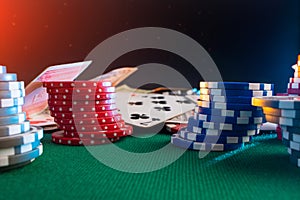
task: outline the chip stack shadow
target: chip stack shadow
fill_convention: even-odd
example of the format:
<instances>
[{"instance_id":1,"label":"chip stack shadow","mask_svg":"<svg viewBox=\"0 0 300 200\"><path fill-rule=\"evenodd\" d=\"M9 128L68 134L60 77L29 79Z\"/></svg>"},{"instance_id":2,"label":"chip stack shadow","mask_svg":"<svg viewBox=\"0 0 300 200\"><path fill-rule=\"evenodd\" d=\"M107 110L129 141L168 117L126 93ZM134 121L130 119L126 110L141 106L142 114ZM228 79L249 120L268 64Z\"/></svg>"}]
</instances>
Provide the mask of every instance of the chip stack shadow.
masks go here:
<instances>
[{"instance_id":1,"label":"chip stack shadow","mask_svg":"<svg viewBox=\"0 0 300 200\"><path fill-rule=\"evenodd\" d=\"M243 147L245 143L250 142L253 136L257 134L260 127L264 120L264 115L262 110L260 107L252 106L251 103L252 97L259 96L272 96L273 92L273 84L238 82L200 82L200 94L198 104L195 110L194 116L189 118L188 124L187 128L181 129L178 134L174 134L171 139L171 143L176 146L188 149L203 151L225 151L234 150Z\"/></svg>"},{"instance_id":2,"label":"chip stack shadow","mask_svg":"<svg viewBox=\"0 0 300 200\"><path fill-rule=\"evenodd\" d=\"M111 86L111 82L101 81L57 81L55 82L44 82L43 85L47 89L49 110L55 121L61 130L52 134L52 140L54 143L68 145L100 145L118 141L123 137L127 136L132 134L132 126L126 125L122 117L118 112L116 105L115 96L116 98L115 88Z\"/></svg>"},{"instance_id":3,"label":"chip stack shadow","mask_svg":"<svg viewBox=\"0 0 300 200\"><path fill-rule=\"evenodd\" d=\"M43 136L43 129L39 127L30 126L30 122L26 118L26 113L22 111L22 106L24 103L25 91L24 86L24 82L20 81L17 81L17 75L13 73L6 73L6 66L0 66L0 171L3 171L20 167L28 164L32 162L43 153L43 147L40 141Z\"/></svg>"}]
</instances>

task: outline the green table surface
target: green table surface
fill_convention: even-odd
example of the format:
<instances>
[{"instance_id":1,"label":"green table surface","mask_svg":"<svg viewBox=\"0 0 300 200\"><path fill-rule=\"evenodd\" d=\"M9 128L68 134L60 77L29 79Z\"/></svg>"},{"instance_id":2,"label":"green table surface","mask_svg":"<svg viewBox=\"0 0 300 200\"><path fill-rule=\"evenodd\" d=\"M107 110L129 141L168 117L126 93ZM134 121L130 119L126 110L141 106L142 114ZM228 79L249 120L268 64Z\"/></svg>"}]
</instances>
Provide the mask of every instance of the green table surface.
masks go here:
<instances>
[{"instance_id":1,"label":"green table surface","mask_svg":"<svg viewBox=\"0 0 300 200\"><path fill-rule=\"evenodd\" d=\"M199 159L197 151L187 151L180 158L170 165L158 171L134 174L117 171L103 164L96 159L83 147L76 147L53 144L50 135L46 134L42 141L44 145L44 154L34 162L22 168L0 173L0 199L173 199L267 199L300 199L300 169L290 163L287 151L280 141L272 137L260 136L256 137L253 143L248 145L244 149L231 152L211 152L204 159ZM150 138L143 138L127 137L117 143L118 146L132 152L147 152L159 149L170 142L170 135L158 134Z\"/></svg>"}]
</instances>

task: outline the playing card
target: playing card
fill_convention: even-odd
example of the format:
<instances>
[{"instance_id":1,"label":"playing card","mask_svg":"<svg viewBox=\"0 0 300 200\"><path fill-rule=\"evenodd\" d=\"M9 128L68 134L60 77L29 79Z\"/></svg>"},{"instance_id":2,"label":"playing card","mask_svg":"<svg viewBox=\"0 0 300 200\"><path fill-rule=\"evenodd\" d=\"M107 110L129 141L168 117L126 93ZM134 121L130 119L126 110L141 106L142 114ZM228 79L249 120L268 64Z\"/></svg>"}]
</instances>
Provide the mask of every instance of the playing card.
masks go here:
<instances>
[{"instance_id":1,"label":"playing card","mask_svg":"<svg viewBox=\"0 0 300 200\"><path fill-rule=\"evenodd\" d=\"M191 101L182 96L178 96L155 94L144 94L129 92L118 92L116 102L119 109L126 123L145 128L154 126L164 122L167 120L186 112L193 110L196 105Z\"/></svg>"}]
</instances>

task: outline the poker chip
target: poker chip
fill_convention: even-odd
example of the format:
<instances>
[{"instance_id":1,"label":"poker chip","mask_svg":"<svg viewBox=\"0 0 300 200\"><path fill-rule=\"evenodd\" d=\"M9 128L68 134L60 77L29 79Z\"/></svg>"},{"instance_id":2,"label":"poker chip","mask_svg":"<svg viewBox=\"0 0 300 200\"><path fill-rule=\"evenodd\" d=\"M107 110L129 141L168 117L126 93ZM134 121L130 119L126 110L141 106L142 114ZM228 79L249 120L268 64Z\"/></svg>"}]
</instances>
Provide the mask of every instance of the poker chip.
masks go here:
<instances>
[{"instance_id":1,"label":"poker chip","mask_svg":"<svg viewBox=\"0 0 300 200\"><path fill-rule=\"evenodd\" d=\"M248 123L255 124L262 124L263 122L263 117L226 117L213 115L197 114L195 113L194 119L197 120L207 121L216 122L230 123L235 124L250 124Z\"/></svg>"},{"instance_id":2,"label":"poker chip","mask_svg":"<svg viewBox=\"0 0 300 200\"><path fill-rule=\"evenodd\" d=\"M74 119L59 118L55 118L54 121L60 124L71 125L80 124L78 125L87 124L99 124L99 123L103 124L107 124L111 123L118 122L122 121L122 116L119 114L116 115L112 117L98 118L93 118L83 119L79 118L74 120Z\"/></svg>"},{"instance_id":3,"label":"poker chip","mask_svg":"<svg viewBox=\"0 0 300 200\"><path fill-rule=\"evenodd\" d=\"M10 136L13 135L20 134L26 132L30 130L30 123L29 121L25 121L23 122L18 124L6 125L0 125L0 137Z\"/></svg>"},{"instance_id":4,"label":"poker chip","mask_svg":"<svg viewBox=\"0 0 300 200\"><path fill-rule=\"evenodd\" d=\"M251 138L250 136L219 136L221 135L213 136L201 134L197 134L192 132L189 132L185 130L181 130L179 134L181 138L188 140L199 142L213 143L220 144L234 144L250 142Z\"/></svg>"},{"instance_id":5,"label":"poker chip","mask_svg":"<svg viewBox=\"0 0 300 200\"><path fill-rule=\"evenodd\" d=\"M88 89L100 87L109 87L112 85L111 82L109 82L103 81L105 82L99 81L60 81L53 81L49 82L43 82L43 86L47 88L75 88L73 87L80 88L88 88Z\"/></svg>"},{"instance_id":6,"label":"poker chip","mask_svg":"<svg viewBox=\"0 0 300 200\"><path fill-rule=\"evenodd\" d=\"M110 143L118 141L120 138L116 137L117 138L110 138L92 139L86 139L74 137L65 137L63 133L65 131L59 131L52 134L52 141L57 144L61 144L65 145L76 146L87 145L87 146L91 145L95 145L110 144Z\"/></svg>"},{"instance_id":7,"label":"poker chip","mask_svg":"<svg viewBox=\"0 0 300 200\"><path fill-rule=\"evenodd\" d=\"M49 110L53 112L62 112L66 113L71 112L71 113L82 112L99 112L115 110L117 108L115 104L111 104L109 105L105 105L87 106L53 106L49 106Z\"/></svg>"},{"instance_id":8,"label":"poker chip","mask_svg":"<svg viewBox=\"0 0 300 200\"><path fill-rule=\"evenodd\" d=\"M165 127L168 132L172 133L176 133L180 130L187 127L187 124L185 123L177 124L173 124L169 123L171 124L165 124Z\"/></svg>"},{"instance_id":9,"label":"poker chip","mask_svg":"<svg viewBox=\"0 0 300 200\"><path fill-rule=\"evenodd\" d=\"M0 157L5 156L9 156L13 155L22 154L33 150L39 146L40 145L40 141L36 141L32 143L31 143L18 146L6 148L0 148Z\"/></svg>"},{"instance_id":10,"label":"poker chip","mask_svg":"<svg viewBox=\"0 0 300 200\"><path fill-rule=\"evenodd\" d=\"M43 146L41 143L39 146L31 151L20 154L7 156L1 156L0 159L0 167L4 167L14 165L21 163L23 163L27 161L29 161L38 157L42 155L43 151Z\"/></svg>"},{"instance_id":11,"label":"poker chip","mask_svg":"<svg viewBox=\"0 0 300 200\"><path fill-rule=\"evenodd\" d=\"M272 97L254 97L252 100L252 105L262 107L267 107L283 109L300 109L300 99L299 97L283 96L274 96Z\"/></svg>"},{"instance_id":12,"label":"poker chip","mask_svg":"<svg viewBox=\"0 0 300 200\"><path fill-rule=\"evenodd\" d=\"M257 107L250 105L252 104L247 104L229 103L216 102L202 101L201 100L197 102L200 107L215 109L232 110L259 110L262 108L257 108Z\"/></svg>"},{"instance_id":13,"label":"poker chip","mask_svg":"<svg viewBox=\"0 0 300 200\"><path fill-rule=\"evenodd\" d=\"M116 95L115 93L100 93L96 94L90 94L74 95L56 94L48 94L49 101L50 100L64 100L73 99L77 101L80 100L92 100L90 101L96 100L100 100L115 99Z\"/></svg>"},{"instance_id":14,"label":"poker chip","mask_svg":"<svg viewBox=\"0 0 300 200\"><path fill-rule=\"evenodd\" d=\"M21 98L17 98L5 99L0 99L0 108L8 107L19 106L23 105L24 103L24 99L22 96Z\"/></svg>"},{"instance_id":15,"label":"poker chip","mask_svg":"<svg viewBox=\"0 0 300 200\"><path fill-rule=\"evenodd\" d=\"M14 115L19 113L22 112L22 107L20 106L11 106L13 107L1 108L0 109L0 117L11 115Z\"/></svg>"},{"instance_id":16,"label":"poker chip","mask_svg":"<svg viewBox=\"0 0 300 200\"><path fill-rule=\"evenodd\" d=\"M300 143L300 134L296 134L291 132L285 131L283 131L282 136L283 134L283 138L287 139L285 140L290 140L295 142Z\"/></svg>"},{"instance_id":17,"label":"poker chip","mask_svg":"<svg viewBox=\"0 0 300 200\"><path fill-rule=\"evenodd\" d=\"M235 150L243 147L244 145L244 143L232 144L221 144L209 143L197 142L181 138L178 134L174 134L171 138L171 143L176 146L186 149L196 150L201 151L226 151Z\"/></svg>"},{"instance_id":18,"label":"poker chip","mask_svg":"<svg viewBox=\"0 0 300 200\"><path fill-rule=\"evenodd\" d=\"M1 74L6 73L7 69L6 71L6 66L4 66L0 65L0 72Z\"/></svg>"},{"instance_id":19,"label":"poker chip","mask_svg":"<svg viewBox=\"0 0 300 200\"><path fill-rule=\"evenodd\" d=\"M114 104L116 103L115 99L108 99L110 100L106 100L90 101L63 101L55 100L53 101L49 100L48 102L49 106L88 106L103 105L107 105Z\"/></svg>"},{"instance_id":20,"label":"poker chip","mask_svg":"<svg viewBox=\"0 0 300 200\"><path fill-rule=\"evenodd\" d=\"M300 89L287 89L287 93L290 94L295 94L299 95L300 93Z\"/></svg>"},{"instance_id":21,"label":"poker chip","mask_svg":"<svg viewBox=\"0 0 300 200\"><path fill-rule=\"evenodd\" d=\"M112 117L118 114L118 110L116 109L114 110L99 112L82 112L70 113L56 112L52 112L50 111L51 116L57 118L73 119L77 118L75 119L93 118L94 118Z\"/></svg>"},{"instance_id":22,"label":"poker chip","mask_svg":"<svg viewBox=\"0 0 300 200\"><path fill-rule=\"evenodd\" d=\"M287 88L290 89L300 89L300 80L299 78L299 82L295 83L292 82L288 83Z\"/></svg>"},{"instance_id":23,"label":"poker chip","mask_svg":"<svg viewBox=\"0 0 300 200\"><path fill-rule=\"evenodd\" d=\"M24 162L23 162L16 164L8 166L2 167L0 167L0 172L4 172L19 168L23 167L27 165L28 165L34 161L35 161L35 159L31 159L31 160Z\"/></svg>"},{"instance_id":24,"label":"poker chip","mask_svg":"<svg viewBox=\"0 0 300 200\"><path fill-rule=\"evenodd\" d=\"M300 118L300 110L293 110L283 109L279 109L267 107L263 107L263 112L268 115L279 116L279 117L296 118Z\"/></svg>"},{"instance_id":25,"label":"poker chip","mask_svg":"<svg viewBox=\"0 0 300 200\"><path fill-rule=\"evenodd\" d=\"M65 130L63 134L66 137L85 138L95 138L99 139L106 138L110 138L123 137L127 136L132 135L132 127L127 125L123 126L125 127L119 129L113 130L105 130L94 132L81 132L71 131Z\"/></svg>"},{"instance_id":26,"label":"poker chip","mask_svg":"<svg viewBox=\"0 0 300 200\"><path fill-rule=\"evenodd\" d=\"M26 113L22 112L24 113L20 113L15 115L11 115L4 117L0 117L0 124L3 125L9 125L18 124L24 122L26 119Z\"/></svg>"},{"instance_id":27,"label":"poker chip","mask_svg":"<svg viewBox=\"0 0 300 200\"><path fill-rule=\"evenodd\" d=\"M107 130L114 130L122 128L125 126L125 122L123 121L121 121L119 122L107 124L104 124L100 123L95 125L91 125L87 124L87 125L82 124L70 125L65 125L63 124L58 126L61 128L61 129L71 131L89 132L93 132Z\"/></svg>"},{"instance_id":28,"label":"poker chip","mask_svg":"<svg viewBox=\"0 0 300 200\"><path fill-rule=\"evenodd\" d=\"M201 107L197 107L195 110L195 113L211 115L214 115L226 117L260 117L264 116L263 111L258 109L256 110L247 111L241 110L233 110L215 109L205 108Z\"/></svg>"},{"instance_id":29,"label":"poker chip","mask_svg":"<svg viewBox=\"0 0 300 200\"><path fill-rule=\"evenodd\" d=\"M300 158L300 151L297 151L290 148L288 148L288 153L292 156L299 158Z\"/></svg>"},{"instance_id":30,"label":"poker chip","mask_svg":"<svg viewBox=\"0 0 300 200\"><path fill-rule=\"evenodd\" d=\"M248 96L254 97L267 96L271 96L273 95L273 91L271 90L232 90L214 89L200 89L200 93L206 95L211 95L228 96Z\"/></svg>"},{"instance_id":31,"label":"poker chip","mask_svg":"<svg viewBox=\"0 0 300 200\"><path fill-rule=\"evenodd\" d=\"M249 130L247 129L245 130L233 131L214 129L205 128L195 127L197 126L191 127L192 126L188 127L187 127L186 131L188 131L192 133L208 135L209 136L245 136L254 136L258 134L258 130L256 129L251 130L250 128Z\"/></svg>"},{"instance_id":32,"label":"poker chip","mask_svg":"<svg viewBox=\"0 0 300 200\"><path fill-rule=\"evenodd\" d=\"M24 82L22 81L19 82L15 81L13 82L0 82L0 90L21 90L25 88L24 86Z\"/></svg>"},{"instance_id":33,"label":"poker chip","mask_svg":"<svg viewBox=\"0 0 300 200\"><path fill-rule=\"evenodd\" d=\"M240 90L272 90L274 89L274 85L273 84L261 83L256 83L238 82L200 82L200 88L212 88L221 89Z\"/></svg>"},{"instance_id":34,"label":"poker chip","mask_svg":"<svg viewBox=\"0 0 300 200\"><path fill-rule=\"evenodd\" d=\"M6 99L17 98L24 97L25 95L25 90L23 89L19 89L15 90L6 90L8 91L4 90L0 91L0 99Z\"/></svg>"},{"instance_id":35,"label":"poker chip","mask_svg":"<svg viewBox=\"0 0 300 200\"><path fill-rule=\"evenodd\" d=\"M200 120L196 120L192 117L190 117L188 123L188 130L192 130L192 127L206 128L210 129L229 130L233 131L248 130L258 129L262 126L259 124L234 124L218 122L213 122Z\"/></svg>"},{"instance_id":36,"label":"poker chip","mask_svg":"<svg viewBox=\"0 0 300 200\"><path fill-rule=\"evenodd\" d=\"M289 83L298 83L296 84L300 83L300 78L290 78L289 81Z\"/></svg>"},{"instance_id":37,"label":"poker chip","mask_svg":"<svg viewBox=\"0 0 300 200\"><path fill-rule=\"evenodd\" d=\"M226 103L230 103L247 104L251 104L252 99L251 95L250 97L245 96L247 97L242 96L236 97L235 97L216 95L206 95L202 94L199 96L199 100L206 101L219 102Z\"/></svg>"},{"instance_id":38,"label":"poker chip","mask_svg":"<svg viewBox=\"0 0 300 200\"><path fill-rule=\"evenodd\" d=\"M47 88L47 93L52 94L71 94L75 95L80 94L87 94L110 93L114 93L115 91L115 87L96 87L95 89L89 88L80 88L74 87L76 88Z\"/></svg>"},{"instance_id":39,"label":"poker chip","mask_svg":"<svg viewBox=\"0 0 300 200\"><path fill-rule=\"evenodd\" d=\"M17 81L17 75L13 73L0 73L0 81L3 81L1 82L6 81L10 82L13 81Z\"/></svg>"},{"instance_id":40,"label":"poker chip","mask_svg":"<svg viewBox=\"0 0 300 200\"><path fill-rule=\"evenodd\" d=\"M41 140L43 136L43 129L38 127L31 127L29 132L28 130L27 132L21 134L9 136L4 137L0 137L0 148L6 148L23 145L26 144L33 143L38 140Z\"/></svg>"}]
</instances>

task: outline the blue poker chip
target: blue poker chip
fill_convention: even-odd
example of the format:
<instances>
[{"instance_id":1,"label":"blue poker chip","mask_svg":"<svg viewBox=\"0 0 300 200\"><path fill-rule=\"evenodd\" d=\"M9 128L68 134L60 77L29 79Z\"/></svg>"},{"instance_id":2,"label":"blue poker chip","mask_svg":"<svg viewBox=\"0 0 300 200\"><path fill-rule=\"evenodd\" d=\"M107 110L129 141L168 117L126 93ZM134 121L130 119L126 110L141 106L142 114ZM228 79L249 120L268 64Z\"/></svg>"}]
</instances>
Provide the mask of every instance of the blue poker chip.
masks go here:
<instances>
[{"instance_id":1,"label":"blue poker chip","mask_svg":"<svg viewBox=\"0 0 300 200\"><path fill-rule=\"evenodd\" d=\"M300 158L300 151L297 151L290 148L288 148L288 152L291 156L295 157Z\"/></svg>"},{"instance_id":2,"label":"blue poker chip","mask_svg":"<svg viewBox=\"0 0 300 200\"><path fill-rule=\"evenodd\" d=\"M253 106L250 104L244 104L232 103L216 102L202 101L200 100L196 103L198 103L198 106L206 108L217 109L234 110L261 110L261 108L259 107Z\"/></svg>"},{"instance_id":3,"label":"blue poker chip","mask_svg":"<svg viewBox=\"0 0 300 200\"><path fill-rule=\"evenodd\" d=\"M21 163L28 161L29 161L38 157L42 155L43 151L43 146L41 143L39 146L31 151L20 154L15 155L5 156L0 157L0 167L3 167L15 165Z\"/></svg>"},{"instance_id":4,"label":"blue poker chip","mask_svg":"<svg viewBox=\"0 0 300 200\"><path fill-rule=\"evenodd\" d=\"M300 127L294 127L286 126L282 125L281 127L283 131L287 131L291 133L300 134Z\"/></svg>"},{"instance_id":5,"label":"blue poker chip","mask_svg":"<svg viewBox=\"0 0 300 200\"><path fill-rule=\"evenodd\" d=\"M5 148L0 148L0 157L7 156L15 155L25 153L31 151L36 148L40 145L40 140L36 140L35 142L26 144L13 147Z\"/></svg>"},{"instance_id":6,"label":"blue poker chip","mask_svg":"<svg viewBox=\"0 0 300 200\"><path fill-rule=\"evenodd\" d=\"M231 144L246 143L251 141L251 136L221 136L223 135L216 136L201 134L197 134L192 132L184 131L186 130L181 130L179 134L181 138L188 140L199 142L211 143L224 144Z\"/></svg>"},{"instance_id":7,"label":"blue poker chip","mask_svg":"<svg viewBox=\"0 0 300 200\"><path fill-rule=\"evenodd\" d=\"M22 106L12 106L14 107L0 108L0 117L5 117L9 115L14 115L19 113L22 112Z\"/></svg>"},{"instance_id":8,"label":"blue poker chip","mask_svg":"<svg viewBox=\"0 0 300 200\"><path fill-rule=\"evenodd\" d=\"M290 162L298 167L300 167L300 158L295 156L290 155Z\"/></svg>"},{"instance_id":9,"label":"blue poker chip","mask_svg":"<svg viewBox=\"0 0 300 200\"><path fill-rule=\"evenodd\" d=\"M195 113L211 115L231 117L262 117L264 116L263 111L258 109L259 110L246 110L248 111L242 110L233 110L219 109L215 109L198 107L195 109Z\"/></svg>"},{"instance_id":10,"label":"blue poker chip","mask_svg":"<svg viewBox=\"0 0 300 200\"><path fill-rule=\"evenodd\" d=\"M290 140L288 140L284 138L282 138L282 142L285 146L289 148L290 146Z\"/></svg>"},{"instance_id":11,"label":"blue poker chip","mask_svg":"<svg viewBox=\"0 0 300 200\"><path fill-rule=\"evenodd\" d=\"M264 117L228 117L213 115L199 114L195 114L194 119L199 120L214 122L219 122L237 124L260 124L264 123Z\"/></svg>"},{"instance_id":12,"label":"blue poker chip","mask_svg":"<svg viewBox=\"0 0 300 200\"><path fill-rule=\"evenodd\" d=\"M33 143L42 139L43 137L43 129L39 127L35 127L33 126L29 129L31 130L24 133L10 136L2 137L0 137L0 148L8 148L26 144Z\"/></svg>"},{"instance_id":13,"label":"blue poker chip","mask_svg":"<svg viewBox=\"0 0 300 200\"><path fill-rule=\"evenodd\" d=\"M222 89L241 90L274 90L274 84L261 83L257 83L239 82L200 82L200 88L215 88Z\"/></svg>"},{"instance_id":14,"label":"blue poker chip","mask_svg":"<svg viewBox=\"0 0 300 200\"><path fill-rule=\"evenodd\" d=\"M231 137L238 136L238 137L245 136L253 136L258 135L259 131L258 129L250 130L246 130L232 131L222 130L214 129L200 128L195 126L193 127L188 127L187 126L186 131L198 134L202 134L212 136L233 136Z\"/></svg>"},{"instance_id":15,"label":"blue poker chip","mask_svg":"<svg viewBox=\"0 0 300 200\"><path fill-rule=\"evenodd\" d=\"M176 146L179 147L186 149L202 151L226 151L235 150L244 147L244 143L234 144L220 144L204 143L192 141L181 138L180 138L178 134L174 134L171 138L171 143Z\"/></svg>"},{"instance_id":16,"label":"blue poker chip","mask_svg":"<svg viewBox=\"0 0 300 200\"><path fill-rule=\"evenodd\" d=\"M209 122L201 120L196 120L192 117L190 117L188 121L188 125L187 127L189 131L193 129L193 127L205 128L212 129L227 130L232 131L249 130L253 130L258 129L262 126L259 124L235 124L219 122Z\"/></svg>"},{"instance_id":17,"label":"blue poker chip","mask_svg":"<svg viewBox=\"0 0 300 200\"><path fill-rule=\"evenodd\" d=\"M227 97L232 96L236 97L238 96L253 97L257 97L268 96L268 97L273 95L273 91L271 90L236 90L212 89L205 89L201 88L200 90L200 94L211 95L216 95L225 96Z\"/></svg>"},{"instance_id":18,"label":"blue poker chip","mask_svg":"<svg viewBox=\"0 0 300 200\"><path fill-rule=\"evenodd\" d=\"M241 96L236 97L232 96L228 96L214 95L204 95L204 94L199 96L199 99L203 101L221 102L228 103L233 103L246 104L250 104L251 106L252 98L251 96L247 97Z\"/></svg>"},{"instance_id":19,"label":"blue poker chip","mask_svg":"<svg viewBox=\"0 0 300 200\"><path fill-rule=\"evenodd\" d=\"M1 137L10 136L26 132L30 130L30 123L29 121L25 121L19 124L5 125L1 125L0 128L0 140L1 138Z\"/></svg>"}]
</instances>

